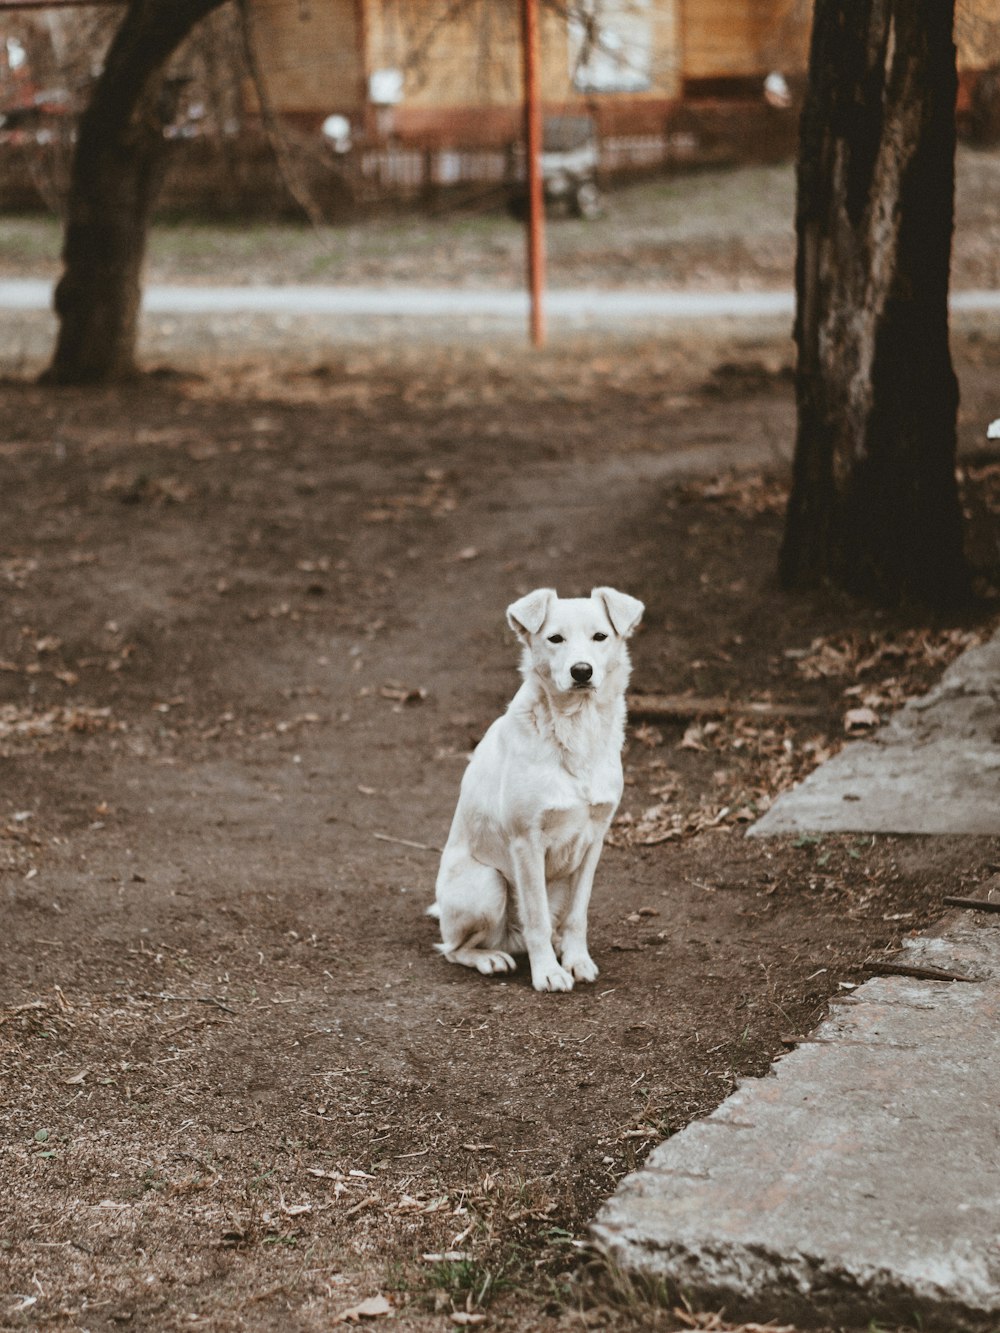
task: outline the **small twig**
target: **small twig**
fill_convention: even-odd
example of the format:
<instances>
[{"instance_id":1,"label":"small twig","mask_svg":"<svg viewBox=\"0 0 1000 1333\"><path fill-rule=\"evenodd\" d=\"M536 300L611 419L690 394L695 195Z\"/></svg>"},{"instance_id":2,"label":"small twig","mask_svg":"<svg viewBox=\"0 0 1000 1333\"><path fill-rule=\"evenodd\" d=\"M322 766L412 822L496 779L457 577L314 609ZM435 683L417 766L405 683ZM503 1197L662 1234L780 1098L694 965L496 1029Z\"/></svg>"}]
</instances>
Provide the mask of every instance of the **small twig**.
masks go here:
<instances>
[{"instance_id":1,"label":"small twig","mask_svg":"<svg viewBox=\"0 0 1000 1333\"><path fill-rule=\"evenodd\" d=\"M983 979L933 967L882 960L867 960L863 965L867 970L928 980L951 982L955 981L975 983Z\"/></svg>"},{"instance_id":2,"label":"small twig","mask_svg":"<svg viewBox=\"0 0 1000 1333\"><path fill-rule=\"evenodd\" d=\"M970 897L954 896L950 895L943 898L943 903L946 905L986 912L1000 913L1000 901L995 901Z\"/></svg>"},{"instance_id":3,"label":"small twig","mask_svg":"<svg viewBox=\"0 0 1000 1333\"><path fill-rule=\"evenodd\" d=\"M442 853L442 848L402 838L375 832L372 836L381 841L403 845L414 849L431 852L438 854Z\"/></svg>"},{"instance_id":4,"label":"small twig","mask_svg":"<svg viewBox=\"0 0 1000 1333\"><path fill-rule=\"evenodd\" d=\"M351 1218L370 1206L380 1203L377 1195L369 1195L344 1213L344 1218Z\"/></svg>"},{"instance_id":5,"label":"small twig","mask_svg":"<svg viewBox=\"0 0 1000 1333\"><path fill-rule=\"evenodd\" d=\"M179 1002L188 1003L193 1002L214 1005L228 1013L236 1015L238 1011L227 1006L220 1000L214 997L202 997L182 994L137 992L137 998L147 1000L160 1000L166 1002Z\"/></svg>"}]
</instances>

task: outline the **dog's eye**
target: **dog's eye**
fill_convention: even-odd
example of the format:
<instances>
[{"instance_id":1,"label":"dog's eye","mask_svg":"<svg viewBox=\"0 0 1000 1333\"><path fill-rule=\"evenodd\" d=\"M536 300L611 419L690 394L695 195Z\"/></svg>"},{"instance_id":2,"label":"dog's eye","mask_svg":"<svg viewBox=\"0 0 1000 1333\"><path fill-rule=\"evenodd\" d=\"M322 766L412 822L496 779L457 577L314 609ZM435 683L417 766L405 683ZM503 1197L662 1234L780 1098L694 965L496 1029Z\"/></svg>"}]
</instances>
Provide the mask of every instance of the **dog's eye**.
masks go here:
<instances>
[{"instance_id":1,"label":"dog's eye","mask_svg":"<svg viewBox=\"0 0 1000 1333\"><path fill-rule=\"evenodd\" d=\"M556 644L564 642L564 636L557 634L552 635L548 636L548 642Z\"/></svg>"},{"instance_id":2,"label":"dog's eye","mask_svg":"<svg viewBox=\"0 0 1000 1333\"><path fill-rule=\"evenodd\" d=\"M606 633L598 632L593 635L593 641L605 641L608 637Z\"/></svg>"}]
</instances>

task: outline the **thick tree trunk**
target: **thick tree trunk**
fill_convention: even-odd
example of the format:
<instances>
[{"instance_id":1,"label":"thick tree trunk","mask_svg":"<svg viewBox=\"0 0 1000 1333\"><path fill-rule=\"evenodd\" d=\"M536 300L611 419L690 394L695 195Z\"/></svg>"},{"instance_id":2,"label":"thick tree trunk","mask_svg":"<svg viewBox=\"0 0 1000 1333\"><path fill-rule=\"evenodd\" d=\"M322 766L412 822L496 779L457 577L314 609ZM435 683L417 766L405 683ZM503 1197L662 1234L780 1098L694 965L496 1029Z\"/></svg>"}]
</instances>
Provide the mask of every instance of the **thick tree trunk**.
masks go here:
<instances>
[{"instance_id":1,"label":"thick tree trunk","mask_svg":"<svg viewBox=\"0 0 1000 1333\"><path fill-rule=\"evenodd\" d=\"M798 428L793 483L781 556L781 575L786 586L808 586L827 581L890 604L908 598L944 606L968 595L955 467L958 390L949 352L947 299L953 216L956 82L952 0L817 0L798 165L796 318Z\"/></svg>"},{"instance_id":2,"label":"thick tree trunk","mask_svg":"<svg viewBox=\"0 0 1000 1333\"><path fill-rule=\"evenodd\" d=\"M64 272L55 290L55 307L60 323L54 356L44 378L51 383L74 384L122 379L136 373L135 350L141 295L141 279L149 217L162 176L165 150L163 127L170 110L163 80L167 61L193 26L224 0L131 0L80 122L69 191L63 253Z\"/></svg>"}]
</instances>

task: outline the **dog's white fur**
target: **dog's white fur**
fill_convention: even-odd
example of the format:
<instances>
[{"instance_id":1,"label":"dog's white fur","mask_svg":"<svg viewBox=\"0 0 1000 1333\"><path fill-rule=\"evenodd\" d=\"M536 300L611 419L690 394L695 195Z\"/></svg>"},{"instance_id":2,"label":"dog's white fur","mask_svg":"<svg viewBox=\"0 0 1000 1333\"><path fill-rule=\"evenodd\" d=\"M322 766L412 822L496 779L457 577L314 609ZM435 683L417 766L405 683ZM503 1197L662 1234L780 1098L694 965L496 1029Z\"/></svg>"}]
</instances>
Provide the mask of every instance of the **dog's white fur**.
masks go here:
<instances>
[{"instance_id":1,"label":"dog's white fur","mask_svg":"<svg viewBox=\"0 0 1000 1333\"><path fill-rule=\"evenodd\" d=\"M560 598L552 588L536 589L508 607L507 619L524 646L521 668L524 681L505 713L492 724L473 754L461 785L461 792L437 879L435 914L439 916L443 943L436 947L451 961L488 974L514 970L514 954L527 951L535 990L571 991L575 980L593 982L599 973L587 949L587 914L594 876L606 833L624 790L621 758L626 714L625 691L631 667L626 644L645 610L641 601L609 587L598 587L586 598Z\"/></svg>"}]
</instances>

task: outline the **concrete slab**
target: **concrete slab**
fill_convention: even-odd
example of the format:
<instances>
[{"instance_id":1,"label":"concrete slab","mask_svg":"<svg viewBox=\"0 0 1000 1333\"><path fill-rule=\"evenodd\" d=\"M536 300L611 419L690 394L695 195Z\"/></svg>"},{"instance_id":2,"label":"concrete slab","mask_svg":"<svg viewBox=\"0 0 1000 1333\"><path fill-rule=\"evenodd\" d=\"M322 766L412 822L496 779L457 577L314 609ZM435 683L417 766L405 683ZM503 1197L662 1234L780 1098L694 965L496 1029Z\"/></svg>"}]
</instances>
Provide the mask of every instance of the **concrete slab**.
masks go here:
<instances>
[{"instance_id":1,"label":"concrete slab","mask_svg":"<svg viewBox=\"0 0 1000 1333\"><path fill-rule=\"evenodd\" d=\"M939 933L919 935L906 940L895 961L905 966L926 967L952 972L971 981L991 981L1000 985L1000 923L995 920L991 930L973 913L961 913L950 919ZM1000 1145L1000 1102L998 1102L998 1141ZM1000 1199L998 1199L998 1233L1000 1233Z\"/></svg>"},{"instance_id":2,"label":"concrete slab","mask_svg":"<svg viewBox=\"0 0 1000 1333\"><path fill-rule=\"evenodd\" d=\"M702 1307L749 1318L868 1327L871 1320L940 1330L1000 1330L1000 926L966 915L951 920L942 934L911 942L903 961L946 967L979 979L946 983L892 975L871 980L835 1009L810 1040L776 1063L766 1078L747 1081L712 1115L658 1147L641 1170L626 1179L596 1217L594 1236L614 1263L634 1277L682 1293Z\"/></svg>"},{"instance_id":3,"label":"concrete slab","mask_svg":"<svg viewBox=\"0 0 1000 1333\"><path fill-rule=\"evenodd\" d=\"M948 668L937 687L924 697L909 702L870 740L853 742L790 791L782 795L748 833L755 838L781 834L833 832L1000 835L1000 633L986 644L966 651Z\"/></svg>"}]
</instances>

